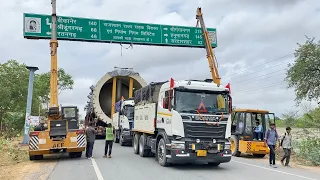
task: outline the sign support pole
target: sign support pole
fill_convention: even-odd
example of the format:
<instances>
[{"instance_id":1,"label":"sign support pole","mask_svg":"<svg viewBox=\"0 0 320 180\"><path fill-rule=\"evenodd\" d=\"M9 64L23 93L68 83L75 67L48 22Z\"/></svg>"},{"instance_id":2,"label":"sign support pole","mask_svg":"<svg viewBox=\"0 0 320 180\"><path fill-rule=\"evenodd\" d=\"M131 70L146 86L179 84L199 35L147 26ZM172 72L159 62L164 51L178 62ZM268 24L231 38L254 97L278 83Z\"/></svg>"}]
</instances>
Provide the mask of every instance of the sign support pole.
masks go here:
<instances>
[{"instance_id":1,"label":"sign support pole","mask_svg":"<svg viewBox=\"0 0 320 180\"><path fill-rule=\"evenodd\" d=\"M29 134L30 124L29 120L31 113L32 102L33 90L34 76L34 72L38 70L38 67L27 66L26 68L29 70L29 79L28 90L27 101L26 114L25 119L24 132L24 136L22 144L28 144L29 138Z\"/></svg>"}]
</instances>

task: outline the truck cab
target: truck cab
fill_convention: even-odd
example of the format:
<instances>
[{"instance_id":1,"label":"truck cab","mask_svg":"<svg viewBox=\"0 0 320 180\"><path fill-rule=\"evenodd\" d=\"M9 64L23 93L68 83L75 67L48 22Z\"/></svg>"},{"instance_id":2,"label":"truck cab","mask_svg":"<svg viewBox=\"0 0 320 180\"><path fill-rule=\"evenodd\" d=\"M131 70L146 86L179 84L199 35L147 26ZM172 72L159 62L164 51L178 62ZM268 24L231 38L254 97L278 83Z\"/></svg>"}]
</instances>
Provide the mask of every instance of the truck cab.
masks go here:
<instances>
[{"instance_id":1,"label":"truck cab","mask_svg":"<svg viewBox=\"0 0 320 180\"><path fill-rule=\"evenodd\" d=\"M218 87L217 84L211 82L192 80L185 81L174 81L173 87L170 82L160 83L154 83L135 92L135 97L134 128L133 126L134 136L133 145L135 153L141 156L148 156L154 154L160 165L166 166L172 163L181 162L194 162L198 161L205 162L217 167L220 163L225 163L231 160L230 140L231 134L231 118L230 114L231 100L228 89L222 86Z\"/></svg>"},{"instance_id":2,"label":"truck cab","mask_svg":"<svg viewBox=\"0 0 320 180\"><path fill-rule=\"evenodd\" d=\"M131 132L133 124L134 112L134 106L135 104L133 99L128 99L126 100L121 100L116 103L116 109L115 107L116 112L113 116L113 125L115 129L115 142L120 144L122 146L126 144L132 144L132 132Z\"/></svg>"}]
</instances>

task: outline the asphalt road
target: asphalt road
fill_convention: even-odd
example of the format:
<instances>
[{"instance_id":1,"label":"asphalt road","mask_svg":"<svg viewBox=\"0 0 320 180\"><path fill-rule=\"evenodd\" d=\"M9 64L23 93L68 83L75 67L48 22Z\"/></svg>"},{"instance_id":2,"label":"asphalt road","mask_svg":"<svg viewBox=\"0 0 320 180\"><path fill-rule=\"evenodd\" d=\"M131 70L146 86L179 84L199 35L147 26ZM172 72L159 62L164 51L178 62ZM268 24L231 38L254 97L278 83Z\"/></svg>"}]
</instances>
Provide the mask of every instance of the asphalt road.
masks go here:
<instances>
[{"instance_id":1,"label":"asphalt road","mask_svg":"<svg viewBox=\"0 0 320 180\"><path fill-rule=\"evenodd\" d=\"M153 157L143 158L133 153L133 147L122 147L118 144L114 144L113 153L113 157L111 159L102 157L104 152L104 140L96 140L93 154L94 158L90 161L84 157L84 153L82 159L75 159L63 158L59 160L49 177L50 180L59 180L63 179L74 180L199 180L210 180L214 179L225 180L280 180L288 179L293 180L320 180L320 174L303 169L283 167L279 164L278 168L272 168L264 161L251 158L240 157L242 158L232 157L232 162L222 164L218 167L213 167L203 164L174 165L170 167L162 167L155 161Z\"/></svg>"}]
</instances>

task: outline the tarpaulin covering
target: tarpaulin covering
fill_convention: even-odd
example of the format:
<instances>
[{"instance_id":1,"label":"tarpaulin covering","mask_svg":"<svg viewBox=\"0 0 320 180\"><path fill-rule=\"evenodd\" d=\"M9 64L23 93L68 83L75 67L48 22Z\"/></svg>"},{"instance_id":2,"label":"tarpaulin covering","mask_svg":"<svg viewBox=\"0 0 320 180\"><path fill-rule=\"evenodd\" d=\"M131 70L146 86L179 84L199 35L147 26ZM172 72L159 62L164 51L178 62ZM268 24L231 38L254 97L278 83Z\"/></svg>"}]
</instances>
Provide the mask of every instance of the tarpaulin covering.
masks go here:
<instances>
[{"instance_id":1,"label":"tarpaulin covering","mask_svg":"<svg viewBox=\"0 0 320 180\"><path fill-rule=\"evenodd\" d=\"M140 74L129 69L116 69L111 72L108 72L108 73L111 77L122 76L129 76L134 75L138 75Z\"/></svg>"},{"instance_id":2,"label":"tarpaulin covering","mask_svg":"<svg viewBox=\"0 0 320 180\"><path fill-rule=\"evenodd\" d=\"M164 83L169 82L167 81L165 82L153 82L146 86L142 88L137 90L134 92L134 96L135 104L137 105L147 103L154 103L158 101L159 92L161 87Z\"/></svg>"}]
</instances>

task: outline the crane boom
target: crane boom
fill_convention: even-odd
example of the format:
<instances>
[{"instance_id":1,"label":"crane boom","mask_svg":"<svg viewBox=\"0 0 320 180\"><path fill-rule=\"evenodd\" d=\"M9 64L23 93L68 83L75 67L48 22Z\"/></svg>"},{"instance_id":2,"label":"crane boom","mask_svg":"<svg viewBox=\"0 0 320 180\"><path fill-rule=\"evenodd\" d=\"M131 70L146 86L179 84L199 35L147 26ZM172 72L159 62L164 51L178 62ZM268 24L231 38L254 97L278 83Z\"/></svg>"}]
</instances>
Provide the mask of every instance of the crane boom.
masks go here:
<instances>
[{"instance_id":1,"label":"crane boom","mask_svg":"<svg viewBox=\"0 0 320 180\"><path fill-rule=\"evenodd\" d=\"M57 26L56 21L57 23L56 8L56 0L52 0L52 37L50 42L51 52L51 57L50 84L50 107L58 107L58 76L57 57L57 49L58 45L57 36Z\"/></svg>"},{"instance_id":2,"label":"crane boom","mask_svg":"<svg viewBox=\"0 0 320 180\"><path fill-rule=\"evenodd\" d=\"M200 25L202 33L203 38L205 43L205 47L207 54L207 58L209 63L210 71L212 76L213 82L220 86L220 79L221 79L219 75L216 63L214 56L214 52L211 45L210 41L209 34L205 26L205 25L202 12L200 7L198 7L197 10L196 18L197 20L197 25L200 21Z\"/></svg>"}]
</instances>

